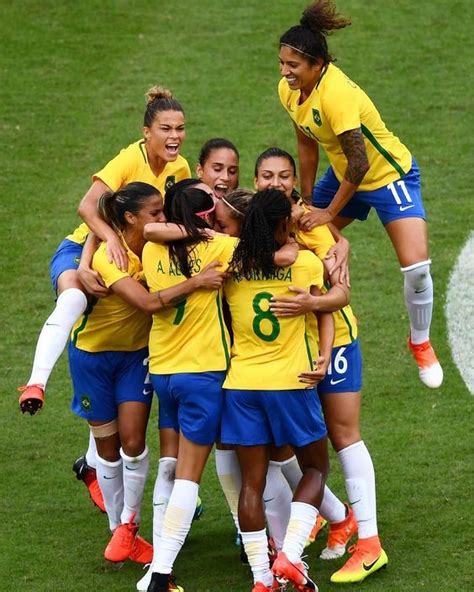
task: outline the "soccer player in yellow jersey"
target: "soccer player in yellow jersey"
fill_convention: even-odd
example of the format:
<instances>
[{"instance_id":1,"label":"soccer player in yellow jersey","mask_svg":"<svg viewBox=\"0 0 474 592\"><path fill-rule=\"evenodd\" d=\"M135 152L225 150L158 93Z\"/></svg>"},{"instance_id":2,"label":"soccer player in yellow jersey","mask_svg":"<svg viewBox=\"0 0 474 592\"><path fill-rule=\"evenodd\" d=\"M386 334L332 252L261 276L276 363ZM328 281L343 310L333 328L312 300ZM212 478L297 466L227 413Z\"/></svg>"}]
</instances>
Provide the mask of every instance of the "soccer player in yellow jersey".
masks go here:
<instances>
[{"instance_id":1,"label":"soccer player in yellow jersey","mask_svg":"<svg viewBox=\"0 0 474 592\"><path fill-rule=\"evenodd\" d=\"M366 220L371 207L375 209L392 242L404 275L404 295L410 322L409 348L417 362L420 380L430 388L440 387L444 375L429 340L433 301L433 288L428 251L427 229L420 187L420 174L415 159L401 141L387 129L376 108L368 96L334 64L327 45L327 36L331 31L350 25L350 20L338 16L332 0L318 0L308 6L304 12L299 25L292 27L280 37L280 71L282 76L278 89L281 102L293 122L297 136L302 194L316 206L315 210L305 215L302 222L307 230L317 225L333 222L341 229L355 219ZM323 147L330 161L330 168L313 189L318 163L319 143Z\"/></svg>"},{"instance_id":2,"label":"soccer player in yellow jersey","mask_svg":"<svg viewBox=\"0 0 474 592\"><path fill-rule=\"evenodd\" d=\"M239 522L242 538L254 578L253 592L266 592L272 589L273 576L270 571L262 498L269 459L269 445L293 444L305 472L291 506L291 515L282 551L274 563L274 574L309 590L311 582L301 562L301 554L308 535L314 524L328 468L325 427L318 398L313 388L304 388L303 383L313 377L313 357L306 340L304 319L300 316L297 323L280 322L269 310L269 302L274 294L287 294L290 283L317 290L323 285L323 264L309 251L301 251L293 265L281 268L274 264L274 253L287 241L290 225L291 206L283 192L271 189L256 194L251 200L241 231L240 240L231 263L231 275L225 285L225 293L231 315L234 340L230 367L225 382L225 400L221 434L222 443L235 445L242 474L242 487L239 500ZM320 354L329 360L333 336L332 315L321 315L320 320ZM317 370L321 379L328 364L321 361L321 366Z\"/></svg>"},{"instance_id":3,"label":"soccer player in yellow jersey","mask_svg":"<svg viewBox=\"0 0 474 592\"><path fill-rule=\"evenodd\" d=\"M86 311L73 328L69 350L70 367L74 386L73 412L87 420L97 445L97 474L113 536L105 551L105 558L116 563L130 558L141 563L149 563L152 558L152 546L136 536L140 519L140 508L148 467L148 452L145 442L145 436L152 393L152 388L147 378L148 364L148 342L151 320L148 315L180 302L194 290L203 287L220 287L222 274L211 269L196 277L154 295L150 294L143 285L143 273L140 259L145 242L143 231L146 223L164 220L162 198L154 186L139 182L130 184L116 192L106 192L100 197L98 206L99 214L117 233L127 254L127 271L122 271L115 262L107 259L105 242L101 244L93 258L93 267L101 276L110 293L107 297L91 301Z\"/></svg>"},{"instance_id":4,"label":"soccer player in yellow jersey","mask_svg":"<svg viewBox=\"0 0 474 592\"><path fill-rule=\"evenodd\" d=\"M100 195L109 190L115 191L130 182L137 181L149 183L164 195L165 190L176 181L190 176L190 169L185 159L178 154L185 137L183 108L168 90L156 86L148 91L143 131L144 138L128 146L92 177L93 183L81 202L79 213L89 225L82 224L60 244L51 261L51 281L57 296L55 309L44 324L38 340L31 375L25 388L21 386L20 407L23 412L36 413L43 405L45 388L50 375L66 345L72 326L86 309L87 299L84 286L97 298L108 294L97 273L88 269L88 262L83 262L84 269L78 278L78 270L84 243L90 227L97 236L105 241L108 260L113 259L121 269L126 269L126 253L119 237L97 214L97 202ZM94 471L95 463L95 444L91 438L88 453L74 464L77 476L87 484L93 501L103 510L103 504Z\"/></svg>"},{"instance_id":5,"label":"soccer player in yellow jersey","mask_svg":"<svg viewBox=\"0 0 474 592\"><path fill-rule=\"evenodd\" d=\"M138 589L146 589L152 592L168 592L171 582L173 565L189 531L195 510L200 481L207 459L218 434L223 400L222 385L229 361L230 349L229 335L223 321L221 293L217 291L195 292L175 307L154 315L150 339L150 373L152 384L159 400L159 416L160 442L166 441L166 453L161 446L160 455L176 459L175 476L171 489L163 499L154 495L154 559L149 572L137 585ZM169 222L183 225L187 237L164 245L148 243L144 249L143 262L145 277L152 294L179 285L199 272L203 267L216 260L220 262L222 271L226 270L234 249L235 239L224 236L209 237L202 231L211 228L215 209L214 197L202 189L190 186L181 189L175 186L171 195L167 193L165 201L165 215ZM157 488L160 480L160 473L157 480Z\"/></svg>"},{"instance_id":6,"label":"soccer player in yellow jersey","mask_svg":"<svg viewBox=\"0 0 474 592\"><path fill-rule=\"evenodd\" d=\"M357 533L357 523L359 523L359 536L363 544L380 547L377 530L375 476L370 453L361 438L359 425L362 378L362 359L358 337L357 321L349 305L333 313L335 325L335 337L330 366L327 374L317 387L321 400L330 440L340 460L349 501L354 502L354 509L345 506L326 486L320 512L330 523L328 542L321 555L322 559L334 559L342 556L350 539ZM297 182L295 162L291 155L281 150L273 149L267 157L258 157L256 172L256 184L259 189L266 187L270 176L274 185L284 183L287 197L291 198ZM319 309L321 300L298 288L291 288L297 294L291 298L276 298L270 307L277 317L286 315L303 314ZM298 242L324 259L333 242L323 226L318 226L307 232L297 228L295 235ZM281 466L284 474L295 483L301 476L301 472L295 461L286 460ZM374 568L380 568L386 561L385 552Z\"/></svg>"}]
</instances>

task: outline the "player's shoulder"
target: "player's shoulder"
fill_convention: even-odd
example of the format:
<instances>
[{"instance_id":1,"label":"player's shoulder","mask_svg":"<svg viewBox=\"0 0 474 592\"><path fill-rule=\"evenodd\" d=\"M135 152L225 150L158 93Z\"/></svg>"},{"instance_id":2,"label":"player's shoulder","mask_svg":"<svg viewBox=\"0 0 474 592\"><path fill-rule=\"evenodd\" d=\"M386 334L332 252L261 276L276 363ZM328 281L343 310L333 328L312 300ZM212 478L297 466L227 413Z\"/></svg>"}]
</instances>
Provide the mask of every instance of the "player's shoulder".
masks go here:
<instances>
[{"instance_id":1,"label":"player's shoulder","mask_svg":"<svg viewBox=\"0 0 474 592\"><path fill-rule=\"evenodd\" d=\"M173 175L180 178L179 179L188 177L190 173L190 169L188 161L183 156L179 155L178 156L175 161L169 162L165 165L164 174L168 176Z\"/></svg>"},{"instance_id":2,"label":"player's shoulder","mask_svg":"<svg viewBox=\"0 0 474 592\"><path fill-rule=\"evenodd\" d=\"M142 255L142 261L144 261L150 257L160 256L166 253L168 253L168 249L167 245L162 244L149 241L144 244Z\"/></svg>"}]
</instances>

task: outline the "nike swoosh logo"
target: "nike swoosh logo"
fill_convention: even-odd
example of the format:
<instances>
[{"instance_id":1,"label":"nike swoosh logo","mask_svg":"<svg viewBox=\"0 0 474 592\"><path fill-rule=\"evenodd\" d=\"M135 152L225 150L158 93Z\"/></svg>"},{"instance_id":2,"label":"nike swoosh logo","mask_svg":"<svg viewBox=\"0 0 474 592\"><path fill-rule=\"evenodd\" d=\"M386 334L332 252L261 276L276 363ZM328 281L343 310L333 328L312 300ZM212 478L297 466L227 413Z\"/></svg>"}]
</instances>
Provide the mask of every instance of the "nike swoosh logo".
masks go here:
<instances>
[{"instance_id":1,"label":"nike swoosh logo","mask_svg":"<svg viewBox=\"0 0 474 592\"><path fill-rule=\"evenodd\" d=\"M274 498L270 498L266 500L267 499L263 499L264 503L268 503L274 500L276 498L272 497Z\"/></svg>"},{"instance_id":2,"label":"nike swoosh logo","mask_svg":"<svg viewBox=\"0 0 474 592\"><path fill-rule=\"evenodd\" d=\"M147 396L148 395L152 394L153 391L151 390L143 389L143 395Z\"/></svg>"},{"instance_id":3,"label":"nike swoosh logo","mask_svg":"<svg viewBox=\"0 0 474 592\"><path fill-rule=\"evenodd\" d=\"M139 469L139 467L133 468L126 465L125 464L125 469L129 470L130 471L135 471Z\"/></svg>"},{"instance_id":4,"label":"nike swoosh logo","mask_svg":"<svg viewBox=\"0 0 474 592\"><path fill-rule=\"evenodd\" d=\"M165 502L160 502L162 503L153 503L154 508L155 507L163 505L165 505Z\"/></svg>"},{"instance_id":5,"label":"nike swoosh logo","mask_svg":"<svg viewBox=\"0 0 474 592\"><path fill-rule=\"evenodd\" d=\"M415 294L419 294L424 292L429 288L427 287L421 290L415 290Z\"/></svg>"},{"instance_id":6,"label":"nike swoosh logo","mask_svg":"<svg viewBox=\"0 0 474 592\"><path fill-rule=\"evenodd\" d=\"M344 378L342 379L336 380L332 379L330 380L330 384L332 385L336 385L346 380L346 378Z\"/></svg>"},{"instance_id":7,"label":"nike swoosh logo","mask_svg":"<svg viewBox=\"0 0 474 592\"><path fill-rule=\"evenodd\" d=\"M377 562L380 558L380 556L376 558L372 563L368 565L363 562L363 569L366 571L370 571L372 568Z\"/></svg>"},{"instance_id":8,"label":"nike swoosh logo","mask_svg":"<svg viewBox=\"0 0 474 592\"><path fill-rule=\"evenodd\" d=\"M60 326L59 324L51 323L46 322L45 325L48 326L54 326L58 327Z\"/></svg>"},{"instance_id":9,"label":"nike swoosh logo","mask_svg":"<svg viewBox=\"0 0 474 592\"><path fill-rule=\"evenodd\" d=\"M404 206L400 206L400 208L399 208L401 212L402 212L411 208L415 207L415 206L413 203L412 205Z\"/></svg>"},{"instance_id":10,"label":"nike swoosh logo","mask_svg":"<svg viewBox=\"0 0 474 592\"><path fill-rule=\"evenodd\" d=\"M104 474L103 478L107 480L109 480L113 479L117 477L116 475L111 477L105 476Z\"/></svg>"}]
</instances>

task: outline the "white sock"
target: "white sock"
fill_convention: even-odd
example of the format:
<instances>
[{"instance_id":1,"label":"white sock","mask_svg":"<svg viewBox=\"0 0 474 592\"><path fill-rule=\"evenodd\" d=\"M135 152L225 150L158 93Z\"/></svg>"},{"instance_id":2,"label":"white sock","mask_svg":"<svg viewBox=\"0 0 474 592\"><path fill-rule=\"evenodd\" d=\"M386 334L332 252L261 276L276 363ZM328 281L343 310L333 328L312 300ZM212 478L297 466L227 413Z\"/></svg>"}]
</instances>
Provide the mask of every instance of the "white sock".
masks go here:
<instances>
[{"instance_id":1,"label":"white sock","mask_svg":"<svg viewBox=\"0 0 474 592\"><path fill-rule=\"evenodd\" d=\"M290 519L282 550L291 562L299 562L301 558L306 543L317 519L318 511L315 507L309 504L301 502L292 502Z\"/></svg>"},{"instance_id":2,"label":"white sock","mask_svg":"<svg viewBox=\"0 0 474 592\"><path fill-rule=\"evenodd\" d=\"M162 531L158 546L155 551L156 559L153 564L153 572L165 574L171 573L174 562L183 545L190 528L196 507L199 487L197 483L188 480L176 479L174 485L165 514L164 518Z\"/></svg>"},{"instance_id":3,"label":"white sock","mask_svg":"<svg viewBox=\"0 0 474 592\"><path fill-rule=\"evenodd\" d=\"M222 489L226 499L236 528L239 532L238 513L238 503L241 487L241 472L236 453L234 450L222 450L216 449L215 454L215 462L217 475Z\"/></svg>"},{"instance_id":4,"label":"white sock","mask_svg":"<svg viewBox=\"0 0 474 592\"><path fill-rule=\"evenodd\" d=\"M289 459L280 463L281 468L282 472L290 487L293 493L294 493L303 475L298 463L296 456L294 456Z\"/></svg>"},{"instance_id":5,"label":"white sock","mask_svg":"<svg viewBox=\"0 0 474 592\"><path fill-rule=\"evenodd\" d=\"M263 497L265 508L265 514L269 530L269 533L273 540L276 549L281 550L287 529L290 516L291 503L293 494L286 479L282 473L280 464L274 461L270 461L266 478L266 484Z\"/></svg>"},{"instance_id":6,"label":"white sock","mask_svg":"<svg viewBox=\"0 0 474 592\"><path fill-rule=\"evenodd\" d=\"M107 461L103 459L97 454L97 476L99 484L104 500L105 507L107 512L110 528L113 532L117 526L121 524L121 515L123 508L124 489L123 485L122 458L114 462Z\"/></svg>"},{"instance_id":7,"label":"white sock","mask_svg":"<svg viewBox=\"0 0 474 592\"><path fill-rule=\"evenodd\" d=\"M153 545L154 549L158 549L158 545L161 535L164 516L173 488L175 481L175 474L177 459L172 457L163 457L159 459L158 470L153 493Z\"/></svg>"},{"instance_id":8,"label":"white sock","mask_svg":"<svg viewBox=\"0 0 474 592\"><path fill-rule=\"evenodd\" d=\"M85 456L87 464L92 468L96 469L96 461L97 449L95 439L91 432L89 430L89 442L87 451Z\"/></svg>"},{"instance_id":9,"label":"white sock","mask_svg":"<svg viewBox=\"0 0 474 592\"><path fill-rule=\"evenodd\" d=\"M262 531L244 532L241 533L243 543L252 572L255 583L259 581L267 586L271 586L273 581L273 576L270 570L268 551L268 545L266 532L264 528Z\"/></svg>"},{"instance_id":10,"label":"white sock","mask_svg":"<svg viewBox=\"0 0 474 592\"><path fill-rule=\"evenodd\" d=\"M344 505L334 493L325 485L324 492L322 502L320 508L320 514L327 520L331 523L335 523L343 521L346 517L346 508Z\"/></svg>"},{"instance_id":11,"label":"white sock","mask_svg":"<svg viewBox=\"0 0 474 592\"><path fill-rule=\"evenodd\" d=\"M404 291L405 301L410 321L411 341L414 344L419 344L428 340L432 315L433 301L433 284L430 272L431 259L401 269L404 275Z\"/></svg>"},{"instance_id":12,"label":"white sock","mask_svg":"<svg viewBox=\"0 0 474 592\"><path fill-rule=\"evenodd\" d=\"M358 524L359 539L367 538L378 534L376 512L376 497L374 468L370 454L363 441L359 441L338 452L338 456L341 464L345 480L347 494Z\"/></svg>"},{"instance_id":13,"label":"white sock","mask_svg":"<svg viewBox=\"0 0 474 592\"><path fill-rule=\"evenodd\" d=\"M149 468L149 458L148 449L145 445L144 451L139 455L135 457L131 457L126 455L121 447L120 452L123 462L123 473L124 501L123 510L121 516L121 524L128 524L132 519L134 523L139 524L141 516L140 513L145 484Z\"/></svg>"},{"instance_id":14,"label":"white sock","mask_svg":"<svg viewBox=\"0 0 474 592\"><path fill-rule=\"evenodd\" d=\"M87 306L87 299L84 293L76 288L69 288L58 296L55 308L43 326L37 342L32 371L28 384L40 384L45 387L55 364L64 350L73 326L84 312Z\"/></svg>"}]
</instances>

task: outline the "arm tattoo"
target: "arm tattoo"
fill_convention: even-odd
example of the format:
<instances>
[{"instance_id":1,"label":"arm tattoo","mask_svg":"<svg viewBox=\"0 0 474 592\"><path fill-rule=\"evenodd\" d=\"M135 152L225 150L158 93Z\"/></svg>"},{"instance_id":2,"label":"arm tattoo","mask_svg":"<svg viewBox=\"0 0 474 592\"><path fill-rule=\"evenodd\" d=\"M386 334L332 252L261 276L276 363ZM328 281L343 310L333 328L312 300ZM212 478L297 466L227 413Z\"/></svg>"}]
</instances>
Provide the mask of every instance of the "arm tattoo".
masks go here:
<instances>
[{"instance_id":1,"label":"arm tattoo","mask_svg":"<svg viewBox=\"0 0 474 592\"><path fill-rule=\"evenodd\" d=\"M338 136L342 149L348 161L348 165L344 176L347 181L356 185L360 184L369 168L368 160L361 129L357 128L343 133Z\"/></svg>"}]
</instances>

